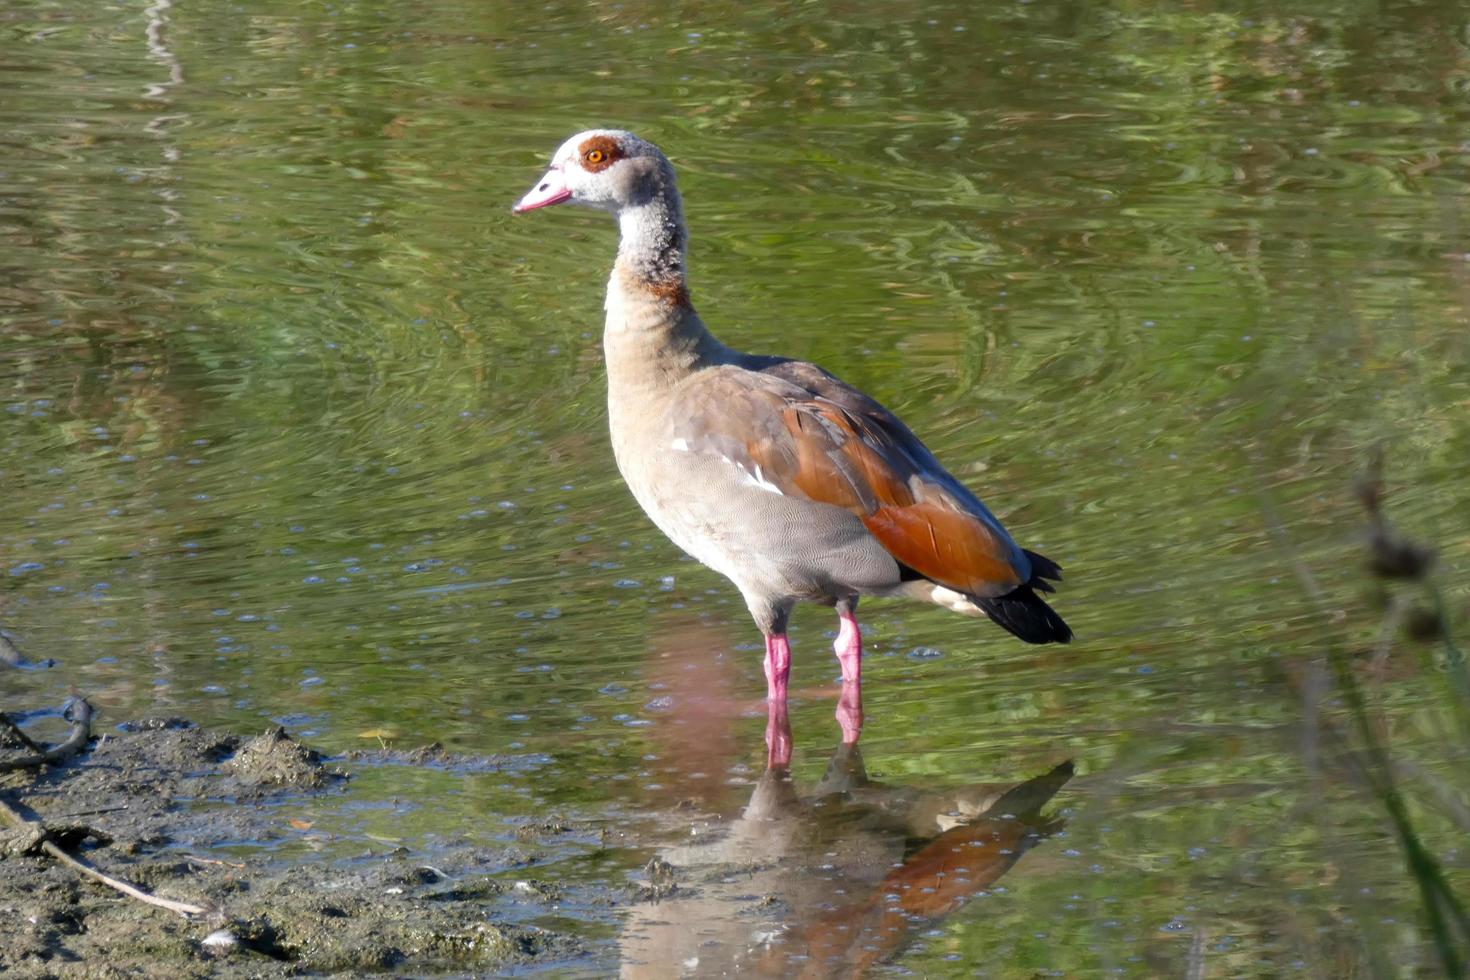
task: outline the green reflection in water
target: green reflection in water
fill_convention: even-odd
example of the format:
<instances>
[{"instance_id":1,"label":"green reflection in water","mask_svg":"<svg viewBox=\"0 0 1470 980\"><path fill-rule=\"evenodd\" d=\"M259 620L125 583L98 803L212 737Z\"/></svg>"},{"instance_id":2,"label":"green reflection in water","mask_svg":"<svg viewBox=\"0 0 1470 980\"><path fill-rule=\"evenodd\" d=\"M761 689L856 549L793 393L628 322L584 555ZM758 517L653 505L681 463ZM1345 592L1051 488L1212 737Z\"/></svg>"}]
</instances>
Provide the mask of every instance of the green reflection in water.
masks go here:
<instances>
[{"instance_id":1,"label":"green reflection in water","mask_svg":"<svg viewBox=\"0 0 1470 980\"><path fill-rule=\"evenodd\" d=\"M500 834L516 800L621 820L667 808L706 775L711 805L739 806L760 751L758 651L744 609L725 582L679 557L643 519L617 479L605 441L598 328L615 231L597 214L513 222L507 208L565 135L593 124L623 124L661 143L679 168L691 227L694 300L715 332L737 346L813 358L897 409L1027 542L1069 570L1059 607L1080 634L1073 648L1036 651L938 610L872 604L866 753L886 776L941 785L1015 780L1073 758L1066 831L902 961L919 972L1057 970L1179 973L1202 957L1210 975L1345 970L1371 954L1406 971L1433 968L1411 887L1371 800L1309 766L1294 678L1319 651L1323 627L1265 530L1263 491L1325 586L1351 648L1372 649L1379 615L1358 563L1349 481L1373 443L1388 441L1396 519L1437 539L1457 610L1470 580L1470 367L1465 10L1451 2L1375 5L895 4L670 10L655 4L192 3L114 6L23 0L7 8L0 191L1 617L58 670L4 675L7 701L52 704L74 683L114 719L155 712L250 728L274 717L337 751L386 737L553 760L505 786L393 816L398 832L433 834L447 817ZM1393 751L1424 774L1407 791L1425 837L1463 888L1467 855L1432 786L1462 801L1470 790L1432 661L1406 656L1371 681ZM806 611L795 628L797 775L815 778L832 728L825 613ZM745 705L700 735L709 755L692 763L677 703L704 695ZM357 793L390 793L387 769Z\"/></svg>"}]
</instances>

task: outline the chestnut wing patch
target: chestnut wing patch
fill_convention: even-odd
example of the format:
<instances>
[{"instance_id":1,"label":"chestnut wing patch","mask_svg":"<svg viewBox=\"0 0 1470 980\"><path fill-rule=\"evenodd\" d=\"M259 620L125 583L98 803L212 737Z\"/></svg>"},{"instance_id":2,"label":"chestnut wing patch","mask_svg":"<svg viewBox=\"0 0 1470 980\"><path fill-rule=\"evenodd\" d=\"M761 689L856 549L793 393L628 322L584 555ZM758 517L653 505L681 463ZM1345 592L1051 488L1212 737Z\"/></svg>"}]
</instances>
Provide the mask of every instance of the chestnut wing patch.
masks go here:
<instances>
[{"instance_id":1,"label":"chestnut wing patch","mask_svg":"<svg viewBox=\"0 0 1470 980\"><path fill-rule=\"evenodd\" d=\"M1030 579L1029 562L990 513L940 466L917 438L881 405L808 364L781 362L782 371L753 372L734 367L713 369L679 401L678 443L691 451L713 451L785 494L841 507L855 514L893 557L925 578L974 596L1005 594ZM830 394L813 390L822 381L836 386Z\"/></svg>"}]
</instances>

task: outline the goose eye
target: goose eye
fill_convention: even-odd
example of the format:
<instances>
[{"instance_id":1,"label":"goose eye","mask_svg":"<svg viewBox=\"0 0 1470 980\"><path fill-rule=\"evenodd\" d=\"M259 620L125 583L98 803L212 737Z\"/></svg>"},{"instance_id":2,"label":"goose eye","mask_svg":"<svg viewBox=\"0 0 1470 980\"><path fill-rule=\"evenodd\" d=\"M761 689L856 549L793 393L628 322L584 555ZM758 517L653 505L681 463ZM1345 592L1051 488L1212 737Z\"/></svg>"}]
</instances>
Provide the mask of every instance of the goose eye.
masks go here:
<instances>
[{"instance_id":1,"label":"goose eye","mask_svg":"<svg viewBox=\"0 0 1470 980\"><path fill-rule=\"evenodd\" d=\"M591 149L586 152L585 157L586 162L594 164L603 162L606 157L605 151L598 149Z\"/></svg>"}]
</instances>

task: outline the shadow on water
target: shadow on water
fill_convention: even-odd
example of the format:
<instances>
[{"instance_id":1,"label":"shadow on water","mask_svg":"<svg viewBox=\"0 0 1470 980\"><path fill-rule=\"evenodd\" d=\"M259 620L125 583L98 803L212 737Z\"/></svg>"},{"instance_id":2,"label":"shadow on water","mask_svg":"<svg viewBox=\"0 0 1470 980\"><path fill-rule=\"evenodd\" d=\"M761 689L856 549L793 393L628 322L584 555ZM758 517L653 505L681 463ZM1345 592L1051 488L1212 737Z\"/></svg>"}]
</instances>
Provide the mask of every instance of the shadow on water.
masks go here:
<instances>
[{"instance_id":1,"label":"shadow on water","mask_svg":"<svg viewBox=\"0 0 1470 980\"><path fill-rule=\"evenodd\" d=\"M713 840L668 848L648 864L651 883L630 913L620 944L623 976L730 975L824 977L855 976L892 957L971 898L983 894L1033 847L1061 828L1062 821L1041 811L1074 774L1071 761L1013 786L982 783L939 789L887 784L870 779L859 743L861 714L851 715L856 693L844 686L837 700L844 734L819 781L803 788L792 774L792 731L784 704L769 707L766 734L769 759L745 806Z\"/></svg>"}]
</instances>

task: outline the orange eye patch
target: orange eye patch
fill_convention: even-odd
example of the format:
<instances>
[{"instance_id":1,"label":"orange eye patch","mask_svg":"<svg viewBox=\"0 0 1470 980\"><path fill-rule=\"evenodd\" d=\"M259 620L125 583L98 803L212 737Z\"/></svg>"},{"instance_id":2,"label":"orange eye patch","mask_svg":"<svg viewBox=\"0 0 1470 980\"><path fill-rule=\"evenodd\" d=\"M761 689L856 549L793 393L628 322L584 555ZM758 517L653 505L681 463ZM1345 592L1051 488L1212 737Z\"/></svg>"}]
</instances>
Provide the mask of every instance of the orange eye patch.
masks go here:
<instances>
[{"instance_id":1,"label":"orange eye patch","mask_svg":"<svg viewBox=\"0 0 1470 980\"><path fill-rule=\"evenodd\" d=\"M579 148L579 153L584 169L594 173L602 171L625 156L622 148L615 139L605 136L595 136L585 141Z\"/></svg>"}]
</instances>

